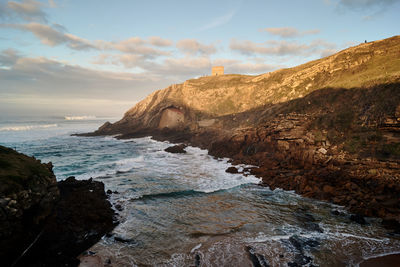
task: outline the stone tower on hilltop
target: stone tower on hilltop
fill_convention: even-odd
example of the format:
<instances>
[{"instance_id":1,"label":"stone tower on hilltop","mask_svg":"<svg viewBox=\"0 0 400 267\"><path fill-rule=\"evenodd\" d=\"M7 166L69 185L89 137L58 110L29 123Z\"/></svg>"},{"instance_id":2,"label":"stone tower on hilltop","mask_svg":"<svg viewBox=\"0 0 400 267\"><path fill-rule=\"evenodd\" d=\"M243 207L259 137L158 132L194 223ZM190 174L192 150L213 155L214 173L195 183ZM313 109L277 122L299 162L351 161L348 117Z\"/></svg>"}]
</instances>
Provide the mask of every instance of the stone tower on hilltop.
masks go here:
<instances>
[{"instance_id":1,"label":"stone tower on hilltop","mask_svg":"<svg viewBox=\"0 0 400 267\"><path fill-rule=\"evenodd\" d=\"M211 75L213 76L224 75L224 67L222 66L214 66L216 67L212 67L212 73Z\"/></svg>"}]
</instances>

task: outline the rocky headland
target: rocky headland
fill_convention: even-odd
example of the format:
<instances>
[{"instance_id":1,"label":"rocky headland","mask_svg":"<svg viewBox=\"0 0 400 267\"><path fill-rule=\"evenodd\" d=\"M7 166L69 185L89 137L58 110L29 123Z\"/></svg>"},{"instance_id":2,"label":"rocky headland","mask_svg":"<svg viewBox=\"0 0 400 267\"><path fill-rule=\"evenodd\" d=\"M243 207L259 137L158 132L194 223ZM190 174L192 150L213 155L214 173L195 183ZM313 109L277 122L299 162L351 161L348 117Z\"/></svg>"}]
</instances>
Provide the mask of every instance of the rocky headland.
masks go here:
<instances>
[{"instance_id":1,"label":"rocky headland","mask_svg":"<svg viewBox=\"0 0 400 267\"><path fill-rule=\"evenodd\" d=\"M0 146L0 254L2 266L78 266L79 262L76 257L94 244L105 234L111 231L115 227L114 213L104 191L103 183L91 180L83 181L76 180L72 177L57 183L56 178L53 173L51 163L45 164L36 159L17 152L12 149Z\"/></svg>"},{"instance_id":2,"label":"rocky headland","mask_svg":"<svg viewBox=\"0 0 400 267\"><path fill-rule=\"evenodd\" d=\"M234 164L243 163L258 166L247 170L262 179L262 185L294 191L307 197L323 200L346 206L351 212L359 214L353 218L361 222L360 216L372 216L382 218L385 225L392 229L393 234L400 235L400 54L400 35L387 39L366 43L340 51L336 54L295 67L255 76L237 75L222 75L189 80L155 92L126 112L122 119L112 124L108 122L93 133L84 134L85 136L116 135L120 138L151 136L155 139L187 144L208 149L210 155L218 157L229 157Z\"/></svg>"}]
</instances>

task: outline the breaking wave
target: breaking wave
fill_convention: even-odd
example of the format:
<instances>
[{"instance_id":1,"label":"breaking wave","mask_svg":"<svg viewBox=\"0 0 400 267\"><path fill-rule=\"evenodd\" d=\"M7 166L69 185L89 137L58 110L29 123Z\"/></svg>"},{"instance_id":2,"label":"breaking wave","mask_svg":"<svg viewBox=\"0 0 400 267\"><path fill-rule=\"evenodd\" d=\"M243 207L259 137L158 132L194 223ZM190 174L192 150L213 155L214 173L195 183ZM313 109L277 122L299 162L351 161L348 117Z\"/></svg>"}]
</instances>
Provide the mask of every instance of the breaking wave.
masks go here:
<instances>
[{"instance_id":1,"label":"breaking wave","mask_svg":"<svg viewBox=\"0 0 400 267\"><path fill-rule=\"evenodd\" d=\"M14 126L8 126L2 127L1 126L0 131L27 131L35 129L41 129L58 127L58 125L56 124L46 124L44 125L32 125Z\"/></svg>"},{"instance_id":2,"label":"breaking wave","mask_svg":"<svg viewBox=\"0 0 400 267\"><path fill-rule=\"evenodd\" d=\"M86 115L88 116L65 116L64 119L67 120L71 121L76 120L89 120L96 119L96 116L90 115Z\"/></svg>"}]
</instances>

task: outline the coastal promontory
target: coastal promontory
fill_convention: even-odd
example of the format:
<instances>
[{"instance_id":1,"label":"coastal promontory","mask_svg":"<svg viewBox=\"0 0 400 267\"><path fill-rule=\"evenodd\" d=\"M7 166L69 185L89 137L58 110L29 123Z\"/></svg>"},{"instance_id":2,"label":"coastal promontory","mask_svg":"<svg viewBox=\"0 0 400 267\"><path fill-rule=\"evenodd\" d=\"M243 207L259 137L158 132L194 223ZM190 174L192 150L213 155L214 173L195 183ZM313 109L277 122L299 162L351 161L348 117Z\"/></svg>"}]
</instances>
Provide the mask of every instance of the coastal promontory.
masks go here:
<instances>
[{"instance_id":1,"label":"coastal promontory","mask_svg":"<svg viewBox=\"0 0 400 267\"><path fill-rule=\"evenodd\" d=\"M115 135L119 138L151 136L155 139L188 144L208 149L210 155L220 157L229 157L234 164L243 163L258 166L247 170L262 179L262 185L294 191L307 197L329 201L347 207L350 211L362 216L382 217L385 223L398 230L400 219L400 182L400 36L395 36L387 39L364 43L344 50L330 56L295 67L254 76L231 74L208 76L190 80L156 91L127 111L122 119L112 124L106 123L96 131L85 135Z\"/></svg>"}]
</instances>

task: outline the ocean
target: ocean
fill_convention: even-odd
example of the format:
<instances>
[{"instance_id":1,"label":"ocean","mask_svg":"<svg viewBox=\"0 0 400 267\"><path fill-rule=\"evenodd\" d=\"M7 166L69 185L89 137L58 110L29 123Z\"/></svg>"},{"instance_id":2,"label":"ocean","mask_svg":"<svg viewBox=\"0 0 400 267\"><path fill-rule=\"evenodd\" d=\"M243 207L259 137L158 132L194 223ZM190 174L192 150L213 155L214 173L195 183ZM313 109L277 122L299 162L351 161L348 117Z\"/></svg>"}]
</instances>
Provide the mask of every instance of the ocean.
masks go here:
<instances>
[{"instance_id":1,"label":"ocean","mask_svg":"<svg viewBox=\"0 0 400 267\"><path fill-rule=\"evenodd\" d=\"M94 116L66 116L42 118L1 118L0 123L0 144L37 158L44 162L52 161L57 181L72 176L81 179L92 178L105 184L105 188L117 192L110 195L110 200L117 212L120 223L113 231L112 235L107 235L90 249L105 259L110 259L114 266L251 266L252 262L256 266L285 266L299 264L306 266L355 266L363 259L400 252L400 241L398 237L391 236L381 227L376 219L367 218L368 224L362 225L352 222L343 207L302 197L294 193L277 189L273 191L266 187L258 186L259 179L250 175L225 173L225 169L231 166L227 159L217 159L208 155L206 150L188 146L186 154L170 154L163 150L172 144L153 140L149 137L119 141L113 137L77 137L70 134L94 131L107 120L115 121L119 118L98 118ZM333 215L332 211L338 211L340 215Z\"/></svg>"}]
</instances>

